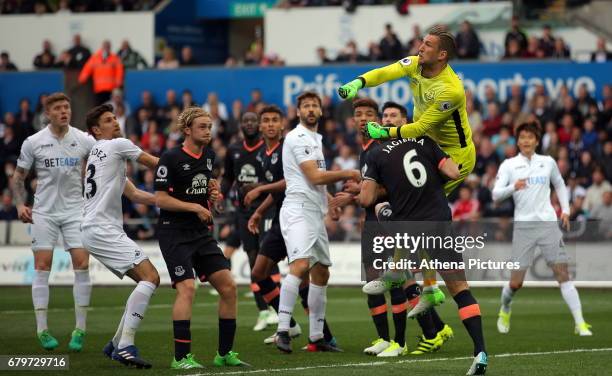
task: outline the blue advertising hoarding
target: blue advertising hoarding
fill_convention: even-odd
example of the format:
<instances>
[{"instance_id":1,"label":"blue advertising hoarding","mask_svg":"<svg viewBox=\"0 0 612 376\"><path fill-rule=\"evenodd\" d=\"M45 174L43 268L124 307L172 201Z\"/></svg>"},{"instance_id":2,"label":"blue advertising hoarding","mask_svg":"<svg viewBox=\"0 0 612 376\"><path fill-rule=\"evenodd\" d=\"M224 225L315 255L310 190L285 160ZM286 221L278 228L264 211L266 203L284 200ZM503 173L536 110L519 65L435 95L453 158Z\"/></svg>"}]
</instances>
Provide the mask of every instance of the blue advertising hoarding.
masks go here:
<instances>
[{"instance_id":1,"label":"blue advertising hoarding","mask_svg":"<svg viewBox=\"0 0 612 376\"><path fill-rule=\"evenodd\" d=\"M377 66L373 65L324 65L326 66L265 68L257 67L233 68L216 67L210 68L190 68L164 71L160 70L128 71L126 75L126 96L133 109L140 104L140 93L145 90L151 91L158 103L163 104L165 100L165 92L171 88L179 93L187 88L193 92L196 102L203 103L208 93L214 90L228 106L237 98L248 104L251 89L261 89L266 102L274 103L285 107L293 102L298 94L305 90L314 90L337 101L336 89L343 83L350 81L358 75ZM601 100L602 87L606 84L612 84L612 63L534 62L519 62L513 63L499 62L495 63L453 63L453 68L462 78L465 86L473 91L477 97L483 98L486 86L492 85L499 93L501 101L505 100L513 83L521 84L528 96L537 84L543 84L550 97L555 98L564 83L574 96L581 85L585 84L593 96ZM63 78L61 71L54 72L0 73L0 112L17 111L19 98L27 97L35 104L39 93L62 90ZM411 96L407 80L401 79L368 89L363 93L381 103L389 99L410 107Z\"/></svg>"}]
</instances>

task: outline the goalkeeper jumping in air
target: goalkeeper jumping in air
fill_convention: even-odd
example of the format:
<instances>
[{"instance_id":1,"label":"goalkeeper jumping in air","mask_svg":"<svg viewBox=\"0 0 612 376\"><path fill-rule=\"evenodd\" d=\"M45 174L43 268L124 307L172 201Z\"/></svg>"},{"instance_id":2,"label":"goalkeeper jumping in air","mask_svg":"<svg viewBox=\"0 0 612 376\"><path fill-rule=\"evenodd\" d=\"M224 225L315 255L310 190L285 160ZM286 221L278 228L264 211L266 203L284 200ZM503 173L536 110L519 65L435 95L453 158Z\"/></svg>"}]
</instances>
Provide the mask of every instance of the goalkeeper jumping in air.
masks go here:
<instances>
[{"instance_id":1,"label":"goalkeeper jumping in air","mask_svg":"<svg viewBox=\"0 0 612 376\"><path fill-rule=\"evenodd\" d=\"M378 86L383 83L405 77L409 78L410 86L414 100L413 123L405 124L399 127L392 126L386 127L374 122L368 123L366 129L368 137L381 140L401 138L414 138L426 135L433 139L459 166L460 177L445 184L444 189L447 196L462 183L466 176L473 170L476 160L476 152L466 110L466 98L462 82L448 63L455 55L456 47L454 37L442 26L434 26L428 33L419 49L418 56L410 56L390 65L369 71L339 88L339 95L344 99L353 99L361 88ZM435 282L435 274L428 273L424 280L422 305L414 308L412 314L421 313L432 305L437 305L444 301L444 295Z\"/></svg>"}]
</instances>

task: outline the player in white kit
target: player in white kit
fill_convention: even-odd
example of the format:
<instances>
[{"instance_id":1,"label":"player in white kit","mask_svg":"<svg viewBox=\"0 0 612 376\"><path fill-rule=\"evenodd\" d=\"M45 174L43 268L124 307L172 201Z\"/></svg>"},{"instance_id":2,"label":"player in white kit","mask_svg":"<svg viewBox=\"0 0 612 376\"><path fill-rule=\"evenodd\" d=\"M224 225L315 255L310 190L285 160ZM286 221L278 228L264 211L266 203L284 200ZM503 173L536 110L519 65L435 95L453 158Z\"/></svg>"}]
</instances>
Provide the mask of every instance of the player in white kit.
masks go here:
<instances>
[{"instance_id":1,"label":"player in white kit","mask_svg":"<svg viewBox=\"0 0 612 376\"><path fill-rule=\"evenodd\" d=\"M84 191L85 201L82 234L83 243L94 257L120 278L126 275L138 283L126 302L126 308L114 338L106 345L103 351L105 355L126 365L141 368L150 368L151 364L140 358L134 343L134 336L147 308L150 298L159 284L159 276L157 271L139 246L127 236L123 229L123 219L121 198L122 194L134 202L146 205L155 205L155 198L153 194L139 190L126 178L126 161L135 161L154 170L158 162L158 158L144 152L129 140L122 137L121 131L111 105L102 105L94 108L87 115L87 129L98 140L92 147L87 163L84 180Z\"/></svg>"},{"instance_id":2,"label":"player in white kit","mask_svg":"<svg viewBox=\"0 0 612 376\"><path fill-rule=\"evenodd\" d=\"M49 278L53 257L53 251L61 232L64 249L70 253L75 277L73 291L75 305L76 327L73 332L68 346L71 351L81 351L85 335L87 310L91 294L91 285L88 266L90 257L83 247L80 233L82 200L82 167L95 140L84 132L69 125L71 117L70 99L62 92L49 95L45 103L45 113L51 124L24 140L13 179L13 192L16 202L19 218L25 223L32 223L31 227L35 274L32 283L32 296L37 326L37 334L42 347L48 350L54 350L58 345L58 341L50 334L47 324L47 311L49 299ZM33 208L26 206L26 193L24 182L31 169L35 169L38 179Z\"/></svg>"},{"instance_id":3,"label":"player in white kit","mask_svg":"<svg viewBox=\"0 0 612 376\"><path fill-rule=\"evenodd\" d=\"M591 336L590 325L583 320L580 298L568 272L568 257L565 250L561 232L558 226L556 213L551 204L550 195L550 185L553 185L562 207L561 221L564 227L569 230L569 197L566 187L555 160L551 157L534 153L542 136L538 123L523 123L516 128L517 142L520 153L515 157L505 160L500 167L492 194L495 201L501 201L512 196L515 204L512 261L520 264L519 270L512 271L509 284L504 286L501 296L501 307L497 323L498 331L504 334L509 332L511 311L510 306L514 295L522 286L527 270L533 261L535 248L539 247L545 260L552 269L561 291L562 295L574 318L575 324L575 332L581 336Z\"/></svg>"},{"instance_id":4,"label":"player in white kit","mask_svg":"<svg viewBox=\"0 0 612 376\"><path fill-rule=\"evenodd\" d=\"M321 135L317 133L318 123L322 116L321 99L315 92L304 92L297 97L297 105L300 122L295 129L288 133L285 139L282 155L284 176L286 181L286 196L280 212L280 228L286 245L289 264L289 271L281 286L279 310L279 322L276 340L277 347L282 351L288 353L292 352L289 334L290 321L302 279L310 272L310 285L308 297L310 332L309 337L311 351L339 351L324 340L323 330L326 301L326 290L331 262L329 254L329 241L324 222L328 201L326 185L349 179L360 180L359 170L326 171Z\"/></svg>"}]
</instances>

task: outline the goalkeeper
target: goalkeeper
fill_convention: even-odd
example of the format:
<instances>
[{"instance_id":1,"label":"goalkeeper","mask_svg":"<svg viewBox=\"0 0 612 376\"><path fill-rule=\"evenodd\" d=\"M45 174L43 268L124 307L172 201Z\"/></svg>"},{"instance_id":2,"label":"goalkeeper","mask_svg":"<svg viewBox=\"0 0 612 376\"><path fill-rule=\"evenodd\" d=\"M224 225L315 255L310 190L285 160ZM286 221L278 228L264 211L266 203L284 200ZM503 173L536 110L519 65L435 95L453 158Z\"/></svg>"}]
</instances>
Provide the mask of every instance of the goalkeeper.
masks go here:
<instances>
[{"instance_id":1,"label":"goalkeeper","mask_svg":"<svg viewBox=\"0 0 612 376\"><path fill-rule=\"evenodd\" d=\"M390 65L369 71L351 82L340 87L338 91L340 96L345 99L353 99L362 87L373 87L403 77L408 77L414 100L413 123L396 126L385 127L371 121L366 127L366 136L374 139L415 138L426 135L435 141L453 160L459 167L460 175L458 179L447 182L443 187L447 196L462 183L465 178L473 170L476 160L476 154L468 119L464 87L461 81L448 63L455 55L456 47L454 37L443 26L434 26L428 33L419 49L418 56L410 56ZM444 301L444 296L437 286L434 274L424 275L423 306L415 311L421 312L425 308L428 302L434 306Z\"/></svg>"}]
</instances>

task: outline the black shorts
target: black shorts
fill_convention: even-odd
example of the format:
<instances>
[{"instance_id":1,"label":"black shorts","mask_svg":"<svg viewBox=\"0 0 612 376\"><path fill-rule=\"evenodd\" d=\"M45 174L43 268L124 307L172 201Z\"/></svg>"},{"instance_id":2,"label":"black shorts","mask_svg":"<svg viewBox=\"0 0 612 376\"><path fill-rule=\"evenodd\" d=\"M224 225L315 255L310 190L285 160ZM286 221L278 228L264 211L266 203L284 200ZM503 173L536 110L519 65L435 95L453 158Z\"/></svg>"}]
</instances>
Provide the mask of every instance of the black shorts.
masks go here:
<instances>
[{"instance_id":1,"label":"black shorts","mask_svg":"<svg viewBox=\"0 0 612 376\"><path fill-rule=\"evenodd\" d=\"M233 216L233 220L231 226L230 224L231 229L230 233L226 239L226 245L230 247L236 248L240 248L241 242L238 230L238 214L234 212Z\"/></svg>"},{"instance_id":2,"label":"black shorts","mask_svg":"<svg viewBox=\"0 0 612 376\"><path fill-rule=\"evenodd\" d=\"M224 256L216 241L212 236L208 230L190 230L160 229L159 234L159 245L171 279L173 287L178 282L188 279L194 279L197 275L201 281L205 281L207 277L220 270L226 269L230 270L230 263Z\"/></svg>"},{"instance_id":3,"label":"black shorts","mask_svg":"<svg viewBox=\"0 0 612 376\"><path fill-rule=\"evenodd\" d=\"M271 259L276 263L277 263L284 259L287 255L287 251L285 243L281 232L279 220L277 219L272 222L272 227L264 234L262 242L260 247L259 254L263 255Z\"/></svg>"},{"instance_id":4,"label":"black shorts","mask_svg":"<svg viewBox=\"0 0 612 376\"><path fill-rule=\"evenodd\" d=\"M244 251L248 253L252 252L256 254L259 249L259 235L251 233L248 229L248 221L253 212L244 212L240 211L236 214L238 221L238 225L237 229L242 246Z\"/></svg>"}]
</instances>

